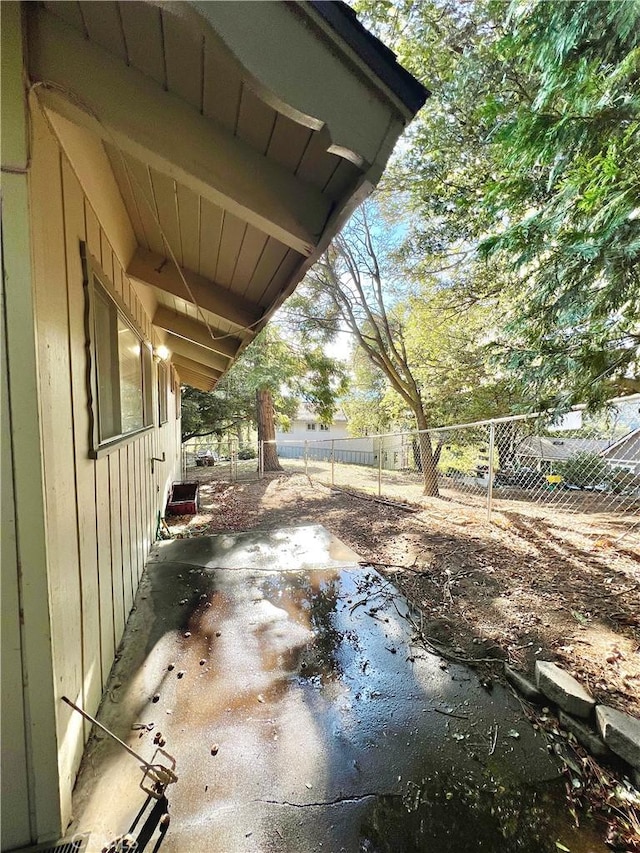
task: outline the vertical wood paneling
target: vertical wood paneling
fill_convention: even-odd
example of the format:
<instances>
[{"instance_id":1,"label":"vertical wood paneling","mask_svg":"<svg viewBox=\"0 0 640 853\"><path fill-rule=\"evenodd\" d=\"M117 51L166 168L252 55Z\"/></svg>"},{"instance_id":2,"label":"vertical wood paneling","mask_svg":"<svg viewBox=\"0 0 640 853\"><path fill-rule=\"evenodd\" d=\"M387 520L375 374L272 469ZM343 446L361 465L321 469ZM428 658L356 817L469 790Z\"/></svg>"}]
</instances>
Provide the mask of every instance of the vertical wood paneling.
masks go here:
<instances>
[{"instance_id":1,"label":"vertical wood paneling","mask_svg":"<svg viewBox=\"0 0 640 853\"><path fill-rule=\"evenodd\" d=\"M127 448L126 445L117 451L119 463L120 487L120 505L119 509L122 540L122 563L124 602L124 616L126 622L132 606L134 589L132 579L132 572L131 567L132 563L129 500L129 482L127 460Z\"/></svg>"},{"instance_id":2,"label":"vertical wood paneling","mask_svg":"<svg viewBox=\"0 0 640 853\"><path fill-rule=\"evenodd\" d=\"M85 198L85 213L86 233L87 247L91 255L99 262L101 262L102 252L101 236L100 227L96 215Z\"/></svg>"},{"instance_id":3,"label":"vertical wood paneling","mask_svg":"<svg viewBox=\"0 0 640 853\"><path fill-rule=\"evenodd\" d=\"M105 233L101 228L100 232L101 242L101 264L102 270L105 274L108 280L113 286L118 295L122 297L122 285L118 276L114 274L114 266L118 263L106 237Z\"/></svg>"},{"instance_id":4,"label":"vertical wood paneling","mask_svg":"<svg viewBox=\"0 0 640 853\"><path fill-rule=\"evenodd\" d=\"M199 268L200 205L200 196L178 183L177 188L177 200L180 234L180 242L182 249L182 262L184 267L197 272Z\"/></svg>"},{"instance_id":5,"label":"vertical wood paneling","mask_svg":"<svg viewBox=\"0 0 640 853\"><path fill-rule=\"evenodd\" d=\"M99 618L101 645L100 651L101 661L102 685L104 687L110 671L115 651L114 640L113 585L110 520L109 471L108 458L102 458L95 461L95 500L99 585Z\"/></svg>"},{"instance_id":6,"label":"vertical wood paneling","mask_svg":"<svg viewBox=\"0 0 640 853\"><path fill-rule=\"evenodd\" d=\"M2 682L0 716L2 752L1 757L1 797L5 818L2 823L0 842L2 849L12 849L30 841L28 762L26 742L24 691L23 651L20 622L21 601L19 591L18 552L13 471L11 428L9 413L9 383L7 367L5 315L3 311L0 315L0 432L3 437L0 447L2 526L2 536L0 542L0 561L3 569L0 575L1 634L0 643ZM4 280L4 275L0 279L0 304L5 305Z\"/></svg>"},{"instance_id":7,"label":"vertical wood paneling","mask_svg":"<svg viewBox=\"0 0 640 853\"><path fill-rule=\"evenodd\" d=\"M130 533L132 598L135 599L138 581L138 563L139 555L137 537L137 521L135 465L134 460L135 452L136 448L135 444L128 444L126 448L126 465L128 485L128 506Z\"/></svg>"},{"instance_id":8,"label":"vertical wood paneling","mask_svg":"<svg viewBox=\"0 0 640 853\"><path fill-rule=\"evenodd\" d=\"M121 267L110 240L53 135L38 114L34 116L34 150L30 192L34 254L33 266L39 367L39 401L46 500L47 564L56 696L66 694L94 713L112 664L115 649L121 638L154 535L159 498L155 483L169 479L177 460L174 430L166 427L144 434L95 459L90 456L90 413L86 374L87 366L85 316L86 305L80 249L82 240L130 311L142 333L151 334L150 318ZM56 707L63 812L69 813L71 792L82 749L82 721L57 702ZM155 478L151 476L150 457L167 453L167 464L157 465Z\"/></svg>"},{"instance_id":9,"label":"vertical wood paneling","mask_svg":"<svg viewBox=\"0 0 640 853\"><path fill-rule=\"evenodd\" d=\"M73 417L76 504L77 508L77 530L80 565L80 582L84 696L84 704L91 713L97 709L100 700L102 680L100 646L96 656L95 643L99 636L99 612L96 608L95 594L98 587L98 552L96 528L94 463L86 453L90 429L86 384L85 319L85 302L83 288L83 274L78 241L86 239L84 198L81 187L67 163L63 161L62 169L66 259L67 299L68 303L71 379L71 397ZM89 727L85 725L85 738Z\"/></svg>"},{"instance_id":10,"label":"vertical wood paneling","mask_svg":"<svg viewBox=\"0 0 640 853\"><path fill-rule=\"evenodd\" d=\"M138 568L138 582L143 572L146 555L145 544L145 527L146 521L145 510L143 469L146 463L145 456L145 449L144 440L136 442L136 494L137 516L137 538L139 555Z\"/></svg>"},{"instance_id":11,"label":"vertical wood paneling","mask_svg":"<svg viewBox=\"0 0 640 853\"><path fill-rule=\"evenodd\" d=\"M301 163L312 134L311 130L293 121L282 114L278 114L267 153L268 158L279 163L294 174Z\"/></svg>"},{"instance_id":12,"label":"vertical wood paneling","mask_svg":"<svg viewBox=\"0 0 640 853\"><path fill-rule=\"evenodd\" d=\"M77 508L75 494L73 416L71 401L71 367L69 349L69 320L67 299L65 243L60 151L40 116L33 119L34 152L31 176L32 232L33 240L39 376L46 517L51 624L57 698L64 694L84 700L82 650L85 646L83 639ZM59 754L59 770L64 790L63 797L68 801L81 753L82 741L72 739ZM75 726L67 710L57 704L58 743L64 744L68 726ZM63 812L71 805L66 801Z\"/></svg>"},{"instance_id":13,"label":"vertical wood paneling","mask_svg":"<svg viewBox=\"0 0 640 853\"><path fill-rule=\"evenodd\" d=\"M48 11L56 15L76 29L84 34L85 30L84 24L78 3L73 0L55 0L55 2L45 2L45 7Z\"/></svg>"},{"instance_id":14,"label":"vertical wood paneling","mask_svg":"<svg viewBox=\"0 0 640 853\"><path fill-rule=\"evenodd\" d=\"M302 179L308 181L318 188L323 189L332 176L341 161L337 155L331 154L327 150L331 143L331 139L327 127L313 133L310 139L296 173Z\"/></svg>"},{"instance_id":15,"label":"vertical wood paneling","mask_svg":"<svg viewBox=\"0 0 640 853\"><path fill-rule=\"evenodd\" d=\"M235 269L237 260L247 228L247 224L229 212L225 212L221 241L221 248L214 280L223 287L229 288Z\"/></svg>"},{"instance_id":16,"label":"vertical wood paneling","mask_svg":"<svg viewBox=\"0 0 640 853\"><path fill-rule=\"evenodd\" d=\"M143 556L145 560L150 548L151 542L149 533L150 525L151 508L149 504L149 494L148 490L150 475L150 461L151 455L148 451L149 444L148 440L149 436L145 435L141 443L142 451L141 478L141 487L143 514L143 528L142 532L143 542Z\"/></svg>"},{"instance_id":17,"label":"vertical wood paneling","mask_svg":"<svg viewBox=\"0 0 640 853\"><path fill-rule=\"evenodd\" d=\"M126 210L137 241L144 248L149 248L146 235L134 190L131 183L131 179L120 151L105 141L104 146L115 178L121 193Z\"/></svg>"},{"instance_id":18,"label":"vertical wood paneling","mask_svg":"<svg viewBox=\"0 0 640 853\"><path fill-rule=\"evenodd\" d=\"M170 91L174 92L201 112L203 108L203 76L204 42L203 37L195 34L173 14L163 14L165 49L168 87Z\"/></svg>"},{"instance_id":19,"label":"vertical wood paneling","mask_svg":"<svg viewBox=\"0 0 640 853\"><path fill-rule=\"evenodd\" d=\"M200 250L199 273L210 279L215 280L224 215L223 211L202 198L201 203L200 234Z\"/></svg>"},{"instance_id":20,"label":"vertical wood paneling","mask_svg":"<svg viewBox=\"0 0 640 853\"><path fill-rule=\"evenodd\" d=\"M84 21L90 38L108 51L120 57L123 61L128 62L127 50L123 34L119 10L117 3L104 0L104 2L82 2L81 8Z\"/></svg>"},{"instance_id":21,"label":"vertical wood paneling","mask_svg":"<svg viewBox=\"0 0 640 853\"><path fill-rule=\"evenodd\" d=\"M287 248L273 238L269 238L257 264L252 278L244 294L252 300L257 301L262 294L263 288L262 282L267 281L271 282L279 269L284 259L287 252Z\"/></svg>"},{"instance_id":22,"label":"vertical wood paneling","mask_svg":"<svg viewBox=\"0 0 640 853\"><path fill-rule=\"evenodd\" d=\"M128 460L130 492L130 508L132 527L132 545L134 549L134 558L133 562L134 570L133 576L134 588L134 598L141 572L141 547L139 531L139 518L140 506L139 499L138 466L139 448L140 442L136 442L128 445Z\"/></svg>"},{"instance_id":23,"label":"vertical wood paneling","mask_svg":"<svg viewBox=\"0 0 640 853\"><path fill-rule=\"evenodd\" d=\"M112 563L113 570L112 575L113 584L112 589L114 636L114 643L117 648L126 622L124 587L122 547L122 535L120 519L120 471L118 453L111 453L108 458L109 490L110 505L109 510Z\"/></svg>"},{"instance_id":24,"label":"vertical wood paneling","mask_svg":"<svg viewBox=\"0 0 640 853\"><path fill-rule=\"evenodd\" d=\"M245 85L242 91L240 107L238 115L237 136L244 141L248 143L260 153L265 154L270 143L278 114L250 89Z\"/></svg>"},{"instance_id":25,"label":"vertical wood paneling","mask_svg":"<svg viewBox=\"0 0 640 853\"><path fill-rule=\"evenodd\" d=\"M150 464L151 455L148 451L148 435L146 435L141 443L141 480L142 512L142 550L145 561L150 547L149 532L149 524L151 512L148 497L149 492L148 488L151 475Z\"/></svg>"},{"instance_id":26,"label":"vertical wood paneling","mask_svg":"<svg viewBox=\"0 0 640 853\"><path fill-rule=\"evenodd\" d=\"M153 479L149 468L146 479L148 507L148 543L147 550L150 549L155 539L156 519L154 496L152 484L153 484ZM151 434L146 435L146 457L149 461L153 454L153 439Z\"/></svg>"},{"instance_id":27,"label":"vertical wood paneling","mask_svg":"<svg viewBox=\"0 0 640 853\"><path fill-rule=\"evenodd\" d=\"M231 283L233 288L243 292L245 291L255 271L266 245L267 239L267 235L248 224L246 230L241 249Z\"/></svg>"},{"instance_id":28,"label":"vertical wood paneling","mask_svg":"<svg viewBox=\"0 0 640 853\"><path fill-rule=\"evenodd\" d=\"M125 2L119 4L129 59L132 65L148 76L155 80L166 89L166 79L160 9L150 4L135 2Z\"/></svg>"},{"instance_id":29,"label":"vertical wood paneling","mask_svg":"<svg viewBox=\"0 0 640 853\"><path fill-rule=\"evenodd\" d=\"M213 117L231 131L235 131L242 88L242 82L238 71L222 60L219 50L209 42L205 40L204 63L203 98L203 112L205 116Z\"/></svg>"},{"instance_id":30,"label":"vertical wood paneling","mask_svg":"<svg viewBox=\"0 0 640 853\"><path fill-rule=\"evenodd\" d=\"M258 302L264 305L271 304L282 289L285 282L289 280L292 274L299 262L299 256L295 251L290 249L280 265L276 274L264 291L259 297Z\"/></svg>"},{"instance_id":31,"label":"vertical wood paneling","mask_svg":"<svg viewBox=\"0 0 640 853\"><path fill-rule=\"evenodd\" d=\"M90 476L82 476L82 485L75 497L81 516L86 512L88 517L79 523L83 538L88 537L91 541L92 553L82 565L81 577L85 705L90 712L97 710L102 690L102 666L100 620L100 610L95 468L95 461L87 459L92 468ZM81 332L77 328L75 335L81 334L80 342L76 341L75 346L81 345L82 371L72 381L81 426L77 434L78 444L76 458L76 467L84 468L88 442L89 424L88 401L86 395L86 363L84 319L84 295L81 272L80 285L75 277L68 277L68 289L76 295L72 297L76 312L81 311L82 323ZM88 251L94 258L102 263L104 249L106 261L110 256L110 248L103 244L100 226L94 211L83 195L85 231ZM70 256L73 249L68 247L70 270L77 261ZM90 733L90 724L84 723L85 740ZM83 441L79 433L83 431L87 437ZM82 424L85 417L87 420L83 430Z\"/></svg>"},{"instance_id":32,"label":"vertical wood paneling","mask_svg":"<svg viewBox=\"0 0 640 853\"><path fill-rule=\"evenodd\" d=\"M184 265L182 254L180 227L178 218L177 195L176 183L172 178L150 168L150 177L156 208L163 237L174 252L179 264ZM168 249L164 251L169 256Z\"/></svg>"},{"instance_id":33,"label":"vertical wood paneling","mask_svg":"<svg viewBox=\"0 0 640 853\"><path fill-rule=\"evenodd\" d=\"M165 249L161 233L157 223L157 215L147 167L138 160L128 155L122 155L128 172L128 178L137 202L137 209L142 222L148 246L153 251L164 255Z\"/></svg>"},{"instance_id":34,"label":"vertical wood paneling","mask_svg":"<svg viewBox=\"0 0 640 853\"><path fill-rule=\"evenodd\" d=\"M2 326L0 336L7 348L7 376L9 385L11 441L4 429L9 407L3 408L2 455L9 453L12 471L2 464L3 523L9 523L13 507L16 519L14 559L6 552L11 550L11 534L5 529L2 536L2 819L0 847L5 850L26 846L35 837L54 838L66 824L69 816L60 797L56 729L58 704L49 600L48 553L45 504L43 487L44 463L38 365L36 284L32 227L34 208L29 160L35 150L28 123L24 73L24 23L20 4L0 3L2 70L2 161L25 166L25 174L2 173ZM18 746L21 725L18 719L20 699L12 694L6 657L9 651L19 652L24 672L17 673L17 690L24 694L29 713L22 732L28 760L19 767ZM12 602L5 586L14 560L25 581L19 591L19 605L14 609L13 624L26 641L21 649L4 645L12 622L4 611ZM28 794L22 783L26 771Z\"/></svg>"}]
</instances>

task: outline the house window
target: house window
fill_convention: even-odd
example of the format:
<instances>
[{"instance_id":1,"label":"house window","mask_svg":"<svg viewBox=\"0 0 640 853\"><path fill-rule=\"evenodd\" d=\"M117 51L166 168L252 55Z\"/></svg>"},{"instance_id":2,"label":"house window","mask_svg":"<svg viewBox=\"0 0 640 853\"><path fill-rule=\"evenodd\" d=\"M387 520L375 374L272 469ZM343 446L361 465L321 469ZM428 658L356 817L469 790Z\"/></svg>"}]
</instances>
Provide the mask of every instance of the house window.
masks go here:
<instances>
[{"instance_id":1,"label":"house window","mask_svg":"<svg viewBox=\"0 0 640 853\"><path fill-rule=\"evenodd\" d=\"M324 431L327 432L329 431L329 425L324 424L320 424L320 431Z\"/></svg>"},{"instance_id":2,"label":"house window","mask_svg":"<svg viewBox=\"0 0 640 853\"><path fill-rule=\"evenodd\" d=\"M309 423L311 422L307 423L307 430L310 431L315 431L316 429L316 424L314 423Z\"/></svg>"},{"instance_id":3,"label":"house window","mask_svg":"<svg viewBox=\"0 0 640 853\"><path fill-rule=\"evenodd\" d=\"M86 263L88 273L86 278L91 308L88 324L91 364L90 374L93 406L91 412L93 425L92 436L93 452L117 442L121 438L144 429L152 424L152 358L150 346L137 331L123 308L118 305L92 264Z\"/></svg>"},{"instance_id":4,"label":"house window","mask_svg":"<svg viewBox=\"0 0 640 853\"><path fill-rule=\"evenodd\" d=\"M167 411L168 409L168 375L167 366L162 360L158 364L158 396L159 418L159 424L164 424L168 419Z\"/></svg>"}]
</instances>

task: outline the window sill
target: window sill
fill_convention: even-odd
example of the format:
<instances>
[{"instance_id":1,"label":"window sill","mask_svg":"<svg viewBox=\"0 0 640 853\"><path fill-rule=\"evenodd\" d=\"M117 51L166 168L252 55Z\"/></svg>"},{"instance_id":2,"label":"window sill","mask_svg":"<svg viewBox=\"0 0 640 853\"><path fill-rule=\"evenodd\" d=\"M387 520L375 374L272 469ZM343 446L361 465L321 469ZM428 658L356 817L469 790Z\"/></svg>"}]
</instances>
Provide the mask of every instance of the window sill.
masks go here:
<instances>
[{"instance_id":1,"label":"window sill","mask_svg":"<svg viewBox=\"0 0 640 853\"><path fill-rule=\"evenodd\" d=\"M89 449L89 458L98 459L108 455L113 451L129 444L144 435L150 432L154 429L154 425L149 425L135 431L123 435L119 435L104 441L96 448Z\"/></svg>"}]
</instances>

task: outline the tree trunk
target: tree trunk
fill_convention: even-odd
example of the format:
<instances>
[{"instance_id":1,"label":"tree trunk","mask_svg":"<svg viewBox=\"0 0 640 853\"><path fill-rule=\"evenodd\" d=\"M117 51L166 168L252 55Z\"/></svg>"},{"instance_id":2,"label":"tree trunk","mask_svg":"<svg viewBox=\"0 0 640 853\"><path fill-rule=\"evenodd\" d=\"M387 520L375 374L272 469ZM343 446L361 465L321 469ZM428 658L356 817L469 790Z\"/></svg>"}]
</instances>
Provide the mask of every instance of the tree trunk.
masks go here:
<instances>
[{"instance_id":1,"label":"tree trunk","mask_svg":"<svg viewBox=\"0 0 640 853\"><path fill-rule=\"evenodd\" d=\"M281 471L283 470L279 462L275 441L274 412L273 402L271 392L268 388L261 388L256 391L257 410L258 440L266 443L263 446L263 455L264 471Z\"/></svg>"},{"instance_id":2,"label":"tree trunk","mask_svg":"<svg viewBox=\"0 0 640 853\"><path fill-rule=\"evenodd\" d=\"M418 441L419 457L419 467L423 476L423 495L428 496L439 497L438 482L438 474L436 466L440 454L441 446L440 442L437 451L437 458L434 453L430 434L425 431L427 427L426 419L423 412L416 410L415 415L419 431Z\"/></svg>"}]
</instances>

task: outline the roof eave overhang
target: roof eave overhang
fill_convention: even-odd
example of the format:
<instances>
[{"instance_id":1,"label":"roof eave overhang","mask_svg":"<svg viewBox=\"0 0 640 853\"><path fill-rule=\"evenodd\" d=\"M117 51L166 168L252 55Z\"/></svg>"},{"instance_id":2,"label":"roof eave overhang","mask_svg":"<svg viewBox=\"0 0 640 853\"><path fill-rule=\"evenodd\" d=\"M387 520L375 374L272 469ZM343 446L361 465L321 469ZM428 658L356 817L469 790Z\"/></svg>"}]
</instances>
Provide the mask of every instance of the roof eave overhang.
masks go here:
<instances>
[{"instance_id":1,"label":"roof eave overhang","mask_svg":"<svg viewBox=\"0 0 640 853\"><path fill-rule=\"evenodd\" d=\"M166 234L161 235L167 247L163 255L139 242L121 262L130 279L157 295L169 293L175 311L156 299L155 326L161 339L176 340L174 363L182 380L208 391L284 302L356 208L376 186L400 133L424 102L428 92L399 66L392 53L366 32L343 3L260 3L165 2L148 0L159 16L170 16L218 53L263 104L323 140L324 151L353 170L337 194L323 189L251 147L249 143L162 87L145 73L67 20L36 4L29 8L30 74L40 106L57 119L50 122L71 161L114 164L108 148L117 150L124 170L126 157L236 217L285 248L288 257L286 271L266 298L253 302L245 298L242 287L234 291L192 269L180 267ZM83 168L76 171L89 198L99 181L82 181ZM115 186L113 175L100 188ZM82 155L96 145L90 159Z\"/></svg>"}]
</instances>

